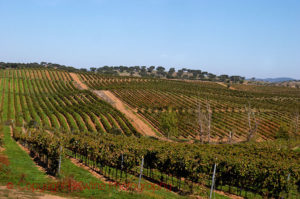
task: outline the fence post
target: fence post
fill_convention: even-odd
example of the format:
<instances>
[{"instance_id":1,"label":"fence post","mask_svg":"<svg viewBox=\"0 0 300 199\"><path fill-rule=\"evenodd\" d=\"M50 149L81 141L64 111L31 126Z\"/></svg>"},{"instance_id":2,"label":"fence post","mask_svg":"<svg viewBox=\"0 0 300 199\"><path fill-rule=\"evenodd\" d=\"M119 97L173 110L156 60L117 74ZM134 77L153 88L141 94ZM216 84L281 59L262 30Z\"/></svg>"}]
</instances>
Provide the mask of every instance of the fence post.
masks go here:
<instances>
[{"instance_id":1,"label":"fence post","mask_svg":"<svg viewBox=\"0 0 300 199\"><path fill-rule=\"evenodd\" d=\"M143 169L144 162L144 158L142 155L142 160L141 165L139 178L138 185L138 189L140 189L141 177L142 177Z\"/></svg>"},{"instance_id":2,"label":"fence post","mask_svg":"<svg viewBox=\"0 0 300 199\"><path fill-rule=\"evenodd\" d=\"M216 162L214 165L214 169L212 179L212 181L210 193L210 199L212 199L212 195L214 188L215 180L216 166Z\"/></svg>"},{"instance_id":3,"label":"fence post","mask_svg":"<svg viewBox=\"0 0 300 199\"><path fill-rule=\"evenodd\" d=\"M58 170L58 174L60 174L61 164L61 156L62 150L62 146L60 146L60 154L59 161Z\"/></svg>"},{"instance_id":4,"label":"fence post","mask_svg":"<svg viewBox=\"0 0 300 199\"><path fill-rule=\"evenodd\" d=\"M289 182L290 178L290 172L287 177L287 184ZM287 198L289 198L289 189L287 193ZM284 199L284 197L280 197L283 199Z\"/></svg>"},{"instance_id":5,"label":"fence post","mask_svg":"<svg viewBox=\"0 0 300 199\"><path fill-rule=\"evenodd\" d=\"M122 175L123 167L123 163L124 159L123 154L122 152L121 159L121 178L122 180Z\"/></svg>"}]
</instances>

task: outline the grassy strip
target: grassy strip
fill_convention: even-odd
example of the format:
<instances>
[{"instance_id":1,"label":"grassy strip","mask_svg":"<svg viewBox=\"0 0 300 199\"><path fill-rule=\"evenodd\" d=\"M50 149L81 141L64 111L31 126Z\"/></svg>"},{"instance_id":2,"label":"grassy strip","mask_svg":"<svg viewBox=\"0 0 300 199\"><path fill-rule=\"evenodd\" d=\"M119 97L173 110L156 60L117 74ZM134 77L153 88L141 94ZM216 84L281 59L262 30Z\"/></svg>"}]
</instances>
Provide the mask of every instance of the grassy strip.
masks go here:
<instances>
[{"instance_id":1,"label":"grassy strip","mask_svg":"<svg viewBox=\"0 0 300 199\"><path fill-rule=\"evenodd\" d=\"M185 198L175 194L169 191L163 189L155 190L145 190L141 192L120 191L119 188L116 188L116 185L105 184L86 170L75 165L68 159L63 159L61 167L61 177L66 179L71 178L77 182L83 184L84 189L73 193L71 195L82 197L97 198L101 197L102 198L160 198ZM144 180L142 183L146 183Z\"/></svg>"},{"instance_id":2,"label":"grassy strip","mask_svg":"<svg viewBox=\"0 0 300 199\"><path fill-rule=\"evenodd\" d=\"M8 157L9 161L9 164L5 171L7 172L1 172L0 181L1 184L14 183L12 184L17 185L23 177L23 184L26 184L26 182L35 183L44 183L48 181L49 181L44 173L38 170L38 169L28 154L19 147L15 141L11 138L10 134L10 130L9 126L5 126L3 127L4 133L4 143L5 149L4 154Z\"/></svg>"},{"instance_id":3,"label":"grassy strip","mask_svg":"<svg viewBox=\"0 0 300 199\"><path fill-rule=\"evenodd\" d=\"M142 192L143 195L147 195L147 199L148 198L152 195L155 199L159 196L165 198L185 198L184 196L178 195L168 190L163 188L162 186L169 188L167 185L164 185L160 186L156 184L150 183L149 181L145 180L142 177L141 183L141 187L145 187L144 188ZM105 166L101 168L102 172L105 171L105 172L104 176L108 177L111 179L117 180L117 182L126 184L126 181L129 183L128 185L133 188L136 188L138 184L138 177L129 173L125 174L124 171L122 177L120 171L115 168L107 166ZM205 198L207 197L208 199L210 190L204 187L196 186L194 186L195 195L200 196ZM226 199L229 197L215 193L214 192L214 197L218 199ZM80 155L76 157L81 160L82 162L86 162L84 157ZM146 168L144 168L143 173L143 175L146 175ZM67 152L70 156L74 157L74 154ZM140 168L138 166L135 170L138 172ZM109 169L110 170L110 174L108 174ZM108 184L106 188L109 188ZM158 172L156 175L158 176ZM182 185L183 187L183 182Z\"/></svg>"}]
</instances>

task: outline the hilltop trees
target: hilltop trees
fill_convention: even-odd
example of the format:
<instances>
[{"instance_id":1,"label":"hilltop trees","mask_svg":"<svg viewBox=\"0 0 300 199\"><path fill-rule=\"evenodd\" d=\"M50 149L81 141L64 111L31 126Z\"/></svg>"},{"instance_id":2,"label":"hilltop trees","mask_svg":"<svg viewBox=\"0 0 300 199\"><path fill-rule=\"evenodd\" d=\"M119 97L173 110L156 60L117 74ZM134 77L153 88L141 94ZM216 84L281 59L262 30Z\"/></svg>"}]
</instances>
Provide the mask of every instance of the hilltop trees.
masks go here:
<instances>
[{"instance_id":1,"label":"hilltop trees","mask_svg":"<svg viewBox=\"0 0 300 199\"><path fill-rule=\"evenodd\" d=\"M151 77L165 78L170 79L174 78L185 79L199 80L212 81L225 82L242 83L246 78L239 76L232 76L224 75L218 76L212 73L207 72L196 69L190 69L184 68L176 70L173 66L167 72L165 67L161 66L156 67L154 66L146 67L148 66L121 66L123 65L117 66L108 66L106 65L102 67L90 67L88 71L86 68L77 69L73 67L58 64L49 62L44 62L44 61L40 63L8 63L0 62L0 69L11 68L49 68L63 70L70 72L77 72L86 73L88 72L101 74L119 76L121 72L125 74L122 75L132 76Z\"/></svg>"},{"instance_id":2,"label":"hilltop trees","mask_svg":"<svg viewBox=\"0 0 300 199\"><path fill-rule=\"evenodd\" d=\"M167 75L167 78L173 78L173 74L175 73L175 68L170 68Z\"/></svg>"},{"instance_id":3,"label":"hilltop trees","mask_svg":"<svg viewBox=\"0 0 300 199\"><path fill-rule=\"evenodd\" d=\"M91 67L90 70L91 72L95 72L96 70L96 68L95 67Z\"/></svg>"},{"instance_id":4,"label":"hilltop trees","mask_svg":"<svg viewBox=\"0 0 300 199\"><path fill-rule=\"evenodd\" d=\"M151 66L148 68L148 72L151 73L152 73L152 72L155 68L155 66Z\"/></svg>"}]
</instances>

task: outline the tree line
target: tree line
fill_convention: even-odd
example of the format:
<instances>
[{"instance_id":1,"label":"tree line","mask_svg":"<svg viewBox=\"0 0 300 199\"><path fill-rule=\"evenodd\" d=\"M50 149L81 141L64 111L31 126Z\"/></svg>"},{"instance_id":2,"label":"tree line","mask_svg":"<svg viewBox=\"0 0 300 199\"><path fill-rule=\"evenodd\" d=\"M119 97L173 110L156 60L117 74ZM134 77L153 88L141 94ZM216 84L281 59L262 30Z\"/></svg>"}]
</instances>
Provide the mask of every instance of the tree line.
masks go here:
<instances>
[{"instance_id":1,"label":"tree line","mask_svg":"<svg viewBox=\"0 0 300 199\"><path fill-rule=\"evenodd\" d=\"M70 72L88 72L109 75L120 76L118 75L130 76L151 77L156 78L179 79L196 80L215 81L228 83L243 83L246 78L237 75L231 76L225 74L219 75L219 76L205 71L185 68L179 69L177 70L173 67L169 68L169 70L162 66L148 66L150 67L144 66L106 66L95 68L97 67L90 67L89 69L83 68L78 69L74 67L48 62L44 62L36 63L38 62L28 63L10 63L0 62L0 69L11 68L47 68L58 69Z\"/></svg>"}]
</instances>

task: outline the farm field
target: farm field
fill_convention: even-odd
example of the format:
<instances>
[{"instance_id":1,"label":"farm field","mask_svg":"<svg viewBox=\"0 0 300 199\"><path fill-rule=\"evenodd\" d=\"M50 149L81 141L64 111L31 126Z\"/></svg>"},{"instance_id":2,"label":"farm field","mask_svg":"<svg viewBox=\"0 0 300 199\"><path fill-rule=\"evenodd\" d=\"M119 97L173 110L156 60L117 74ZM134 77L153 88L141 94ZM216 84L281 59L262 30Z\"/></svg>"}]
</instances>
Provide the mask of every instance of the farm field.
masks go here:
<instances>
[{"instance_id":1,"label":"farm field","mask_svg":"<svg viewBox=\"0 0 300 199\"><path fill-rule=\"evenodd\" d=\"M0 0L1 13L0 52L0 198L37 199L217 199L300 199L300 38L300 1L258 1L136 0L90 0L86 1L56 0L32 0L26 1Z\"/></svg>"},{"instance_id":2,"label":"farm field","mask_svg":"<svg viewBox=\"0 0 300 199\"><path fill-rule=\"evenodd\" d=\"M90 73L71 73L61 70L38 68L0 70L0 99L1 121L3 125L4 147L7 151L6 155L15 160L18 156L28 157L23 160L31 167L38 162L42 165L43 171L29 170L27 176L41 176L33 181L49 182L71 178L76 181L103 183L103 178L119 185L125 190L101 191L87 190L69 193L59 192L61 196L128 198L194 198L201 197L208 198L213 174L215 172L215 198L241 197L252 198L277 197L294 198L299 197L300 175L300 153L293 149L298 147L296 120L295 113L299 111L300 99L299 90L288 88L274 88L233 84L230 88L211 82L169 80L150 78L119 77L98 75ZM128 107L152 129L157 132L156 136L146 136L135 127L135 121L129 118L112 104L106 102L93 92L101 90L108 90ZM198 120L199 106L202 113L211 112L211 144L199 142L199 126ZM177 118L178 133L169 135L165 131L161 116L170 114ZM254 139L247 142L249 120L247 110L250 105L258 125ZM16 157L8 151L18 147L15 141L28 150L34 158L32 160L19 150ZM287 141L276 139L277 132L283 125L292 139ZM155 190L139 190L140 188L127 188L128 183L139 184L140 178L143 185L148 186L154 185ZM233 132L232 144L227 144L229 132ZM95 177L90 172L102 176L102 180ZM18 162L11 161L10 170ZM208 103L211 110L206 110ZM86 86L80 86L79 81ZM50 180L44 177L51 176ZM252 119L251 124L256 124ZM202 131L207 131L205 126Z\"/></svg>"},{"instance_id":3,"label":"farm field","mask_svg":"<svg viewBox=\"0 0 300 199\"><path fill-rule=\"evenodd\" d=\"M227 141L229 132L234 132L233 139L238 142L246 140L249 129L248 126L248 115L245 106L248 108L249 104L255 113L258 124L256 137L258 141L269 140L273 140L278 129L282 125L286 125L291 133L299 133L294 131L295 113L299 112L300 106L300 94L299 89L275 87L252 86L235 84L229 89L217 83L209 82L170 80L165 80L146 78L120 77L113 77L97 75L89 75L84 73L80 75L82 81L91 88L97 90L110 90L138 113L148 120L154 126L159 129L162 135L166 136L161 125L160 121L162 113L168 111L174 112L178 118L178 132L174 137L185 139L199 140L199 135L200 128L198 122L199 105L205 109L208 102L212 110L211 140L218 142Z\"/></svg>"}]
</instances>

